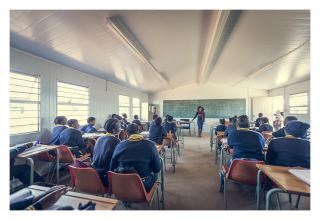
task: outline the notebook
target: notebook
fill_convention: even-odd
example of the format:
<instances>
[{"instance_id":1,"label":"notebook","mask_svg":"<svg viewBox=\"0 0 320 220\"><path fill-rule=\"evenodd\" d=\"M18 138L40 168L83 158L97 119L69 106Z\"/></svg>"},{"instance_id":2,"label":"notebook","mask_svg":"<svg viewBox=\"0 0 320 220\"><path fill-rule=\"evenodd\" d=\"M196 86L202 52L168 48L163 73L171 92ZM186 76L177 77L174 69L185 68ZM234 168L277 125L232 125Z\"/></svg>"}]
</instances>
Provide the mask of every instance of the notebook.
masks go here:
<instances>
[{"instance_id":1,"label":"notebook","mask_svg":"<svg viewBox=\"0 0 320 220\"><path fill-rule=\"evenodd\" d=\"M310 169L302 170L304 169L290 169L289 172L309 185L310 185Z\"/></svg>"}]
</instances>

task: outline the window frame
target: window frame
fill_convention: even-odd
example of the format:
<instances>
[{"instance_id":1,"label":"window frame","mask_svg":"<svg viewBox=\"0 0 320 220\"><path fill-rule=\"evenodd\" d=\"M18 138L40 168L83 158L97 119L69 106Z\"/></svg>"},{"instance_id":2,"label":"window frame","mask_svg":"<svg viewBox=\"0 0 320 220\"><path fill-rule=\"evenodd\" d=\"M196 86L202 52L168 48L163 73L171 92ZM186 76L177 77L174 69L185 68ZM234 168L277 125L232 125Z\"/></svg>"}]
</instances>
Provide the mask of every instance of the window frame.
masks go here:
<instances>
[{"instance_id":1,"label":"window frame","mask_svg":"<svg viewBox=\"0 0 320 220\"><path fill-rule=\"evenodd\" d=\"M139 109L139 114L138 115L140 120L141 114L141 102L140 98L134 97L132 97L132 101L131 103L132 103L132 111L131 109L132 115L132 120L134 117L134 109L137 108ZM133 106L134 102L133 100L136 99L139 101L139 105L140 106L136 107L134 105Z\"/></svg>"},{"instance_id":2,"label":"window frame","mask_svg":"<svg viewBox=\"0 0 320 220\"><path fill-rule=\"evenodd\" d=\"M122 114L127 112L120 112L120 107L128 107L128 111L127 114L128 118L126 119L130 119L131 114L132 110L131 102L130 97L130 96L119 94L118 95L118 111L120 116L122 117ZM128 99L128 106L120 106L120 96L127 97Z\"/></svg>"},{"instance_id":3,"label":"window frame","mask_svg":"<svg viewBox=\"0 0 320 220\"><path fill-rule=\"evenodd\" d=\"M309 98L309 93L308 91L304 91L302 92L289 94L288 104L290 105L288 105L289 109L289 114L298 115L308 115L310 112L309 108L310 109L309 103L310 105ZM299 105L291 106L290 104L290 100L291 96L302 94L303 94L306 93L307 97L307 104L305 105ZM307 112L305 113L295 113L297 112L292 113L291 111L291 107L307 107Z\"/></svg>"}]
</instances>

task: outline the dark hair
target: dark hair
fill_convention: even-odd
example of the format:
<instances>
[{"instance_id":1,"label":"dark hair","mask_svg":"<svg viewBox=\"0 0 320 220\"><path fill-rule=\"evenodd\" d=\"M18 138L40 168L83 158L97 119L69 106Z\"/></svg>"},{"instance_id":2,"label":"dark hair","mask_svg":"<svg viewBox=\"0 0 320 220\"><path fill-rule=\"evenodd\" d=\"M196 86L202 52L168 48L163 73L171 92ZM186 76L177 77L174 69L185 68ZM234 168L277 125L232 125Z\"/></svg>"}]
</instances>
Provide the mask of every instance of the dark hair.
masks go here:
<instances>
[{"instance_id":1,"label":"dark hair","mask_svg":"<svg viewBox=\"0 0 320 220\"><path fill-rule=\"evenodd\" d=\"M197 111L201 110L200 109L201 107L203 112L204 111L204 107L200 106L198 106Z\"/></svg>"},{"instance_id":2,"label":"dark hair","mask_svg":"<svg viewBox=\"0 0 320 220\"><path fill-rule=\"evenodd\" d=\"M125 113L122 114L123 118L127 118L127 114Z\"/></svg>"},{"instance_id":3,"label":"dark hair","mask_svg":"<svg viewBox=\"0 0 320 220\"><path fill-rule=\"evenodd\" d=\"M162 121L162 118L161 117L157 117L155 120L155 125L161 125Z\"/></svg>"},{"instance_id":4,"label":"dark hair","mask_svg":"<svg viewBox=\"0 0 320 220\"><path fill-rule=\"evenodd\" d=\"M138 115L135 114L134 117L134 119L139 119Z\"/></svg>"},{"instance_id":5,"label":"dark hair","mask_svg":"<svg viewBox=\"0 0 320 220\"><path fill-rule=\"evenodd\" d=\"M263 113L259 113L258 116L258 117L262 117L263 115Z\"/></svg>"},{"instance_id":6,"label":"dark hair","mask_svg":"<svg viewBox=\"0 0 320 220\"><path fill-rule=\"evenodd\" d=\"M298 118L294 116L287 116L284 121L284 125L286 125L289 121L298 120Z\"/></svg>"},{"instance_id":7,"label":"dark hair","mask_svg":"<svg viewBox=\"0 0 320 220\"><path fill-rule=\"evenodd\" d=\"M247 115L242 115L238 117L237 120L239 128L249 128L249 119Z\"/></svg>"},{"instance_id":8,"label":"dark hair","mask_svg":"<svg viewBox=\"0 0 320 220\"><path fill-rule=\"evenodd\" d=\"M223 125L225 124L225 119L219 119L220 124L224 124Z\"/></svg>"},{"instance_id":9,"label":"dark hair","mask_svg":"<svg viewBox=\"0 0 320 220\"><path fill-rule=\"evenodd\" d=\"M96 120L96 118L94 117L88 117L87 119L87 123L89 123Z\"/></svg>"},{"instance_id":10,"label":"dark hair","mask_svg":"<svg viewBox=\"0 0 320 220\"><path fill-rule=\"evenodd\" d=\"M267 117L263 117L260 119L263 124L265 123L269 123L269 119Z\"/></svg>"},{"instance_id":11,"label":"dark hair","mask_svg":"<svg viewBox=\"0 0 320 220\"><path fill-rule=\"evenodd\" d=\"M167 121L172 122L173 120L173 116L169 115L167 115Z\"/></svg>"},{"instance_id":12,"label":"dark hair","mask_svg":"<svg viewBox=\"0 0 320 220\"><path fill-rule=\"evenodd\" d=\"M117 114L112 114L111 118L116 118Z\"/></svg>"},{"instance_id":13,"label":"dark hair","mask_svg":"<svg viewBox=\"0 0 320 220\"><path fill-rule=\"evenodd\" d=\"M153 115L153 120L157 118L159 116L156 114Z\"/></svg>"},{"instance_id":14,"label":"dark hair","mask_svg":"<svg viewBox=\"0 0 320 220\"><path fill-rule=\"evenodd\" d=\"M67 125L70 127L74 127L75 124L79 122L78 121L77 119L70 119L67 121Z\"/></svg>"},{"instance_id":15,"label":"dark hair","mask_svg":"<svg viewBox=\"0 0 320 220\"><path fill-rule=\"evenodd\" d=\"M120 129L121 125L120 121L119 120L115 118L110 118L112 119L109 119L105 122L104 127L105 130L110 133L113 133L113 129L114 130L118 131Z\"/></svg>"},{"instance_id":16,"label":"dark hair","mask_svg":"<svg viewBox=\"0 0 320 220\"><path fill-rule=\"evenodd\" d=\"M64 116L57 116L56 118L55 116L54 123L55 125L60 124L65 125L65 123L67 120L68 119Z\"/></svg>"},{"instance_id":17,"label":"dark hair","mask_svg":"<svg viewBox=\"0 0 320 220\"><path fill-rule=\"evenodd\" d=\"M115 119L122 120L122 117L118 115L117 116L116 114Z\"/></svg>"},{"instance_id":18,"label":"dark hair","mask_svg":"<svg viewBox=\"0 0 320 220\"><path fill-rule=\"evenodd\" d=\"M126 130L129 136L133 134L138 134L139 132L139 126L137 124L133 123L128 125Z\"/></svg>"}]
</instances>

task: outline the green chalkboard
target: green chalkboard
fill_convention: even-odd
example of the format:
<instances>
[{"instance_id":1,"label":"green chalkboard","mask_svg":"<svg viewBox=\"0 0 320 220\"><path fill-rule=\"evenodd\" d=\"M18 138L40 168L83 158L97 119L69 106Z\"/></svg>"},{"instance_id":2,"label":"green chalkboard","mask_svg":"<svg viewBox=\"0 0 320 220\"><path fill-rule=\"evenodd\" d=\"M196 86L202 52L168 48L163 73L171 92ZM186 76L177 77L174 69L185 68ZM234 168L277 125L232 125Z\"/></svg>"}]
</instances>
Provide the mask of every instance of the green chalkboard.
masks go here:
<instances>
[{"instance_id":1,"label":"green chalkboard","mask_svg":"<svg viewBox=\"0 0 320 220\"><path fill-rule=\"evenodd\" d=\"M206 99L202 100L163 100L163 111L164 115L170 114L174 117L179 118L191 118L195 116L196 110L198 106L203 106L206 114L206 118L227 118L230 116L246 114L246 99Z\"/></svg>"}]
</instances>

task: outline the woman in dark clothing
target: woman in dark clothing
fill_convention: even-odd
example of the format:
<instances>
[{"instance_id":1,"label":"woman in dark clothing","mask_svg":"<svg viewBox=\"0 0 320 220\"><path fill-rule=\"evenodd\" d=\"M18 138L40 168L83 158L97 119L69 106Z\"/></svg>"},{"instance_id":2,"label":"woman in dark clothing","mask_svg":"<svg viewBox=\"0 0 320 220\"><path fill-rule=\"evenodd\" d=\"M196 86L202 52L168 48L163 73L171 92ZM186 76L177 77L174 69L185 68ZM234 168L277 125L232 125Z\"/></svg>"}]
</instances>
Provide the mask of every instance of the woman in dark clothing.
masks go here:
<instances>
[{"instance_id":1,"label":"woman in dark clothing","mask_svg":"<svg viewBox=\"0 0 320 220\"><path fill-rule=\"evenodd\" d=\"M203 126L203 125L205 121L205 115L204 108L202 106L198 106L197 111L194 117L191 122L196 118L197 118L198 132L198 137L201 137Z\"/></svg>"}]
</instances>

